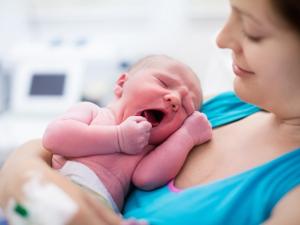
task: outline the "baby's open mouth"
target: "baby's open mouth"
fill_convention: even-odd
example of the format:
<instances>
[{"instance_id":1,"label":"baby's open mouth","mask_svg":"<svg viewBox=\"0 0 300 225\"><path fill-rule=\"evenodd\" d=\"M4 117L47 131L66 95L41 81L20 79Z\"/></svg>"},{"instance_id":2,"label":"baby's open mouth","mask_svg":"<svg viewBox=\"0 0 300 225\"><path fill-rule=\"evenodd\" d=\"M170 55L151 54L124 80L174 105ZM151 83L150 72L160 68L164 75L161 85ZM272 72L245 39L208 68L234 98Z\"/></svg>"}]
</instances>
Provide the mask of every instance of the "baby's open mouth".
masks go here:
<instances>
[{"instance_id":1,"label":"baby's open mouth","mask_svg":"<svg viewBox=\"0 0 300 225\"><path fill-rule=\"evenodd\" d=\"M165 115L165 113L159 110L145 110L141 112L141 116L147 119L147 121L151 123L153 128L154 127L155 127L159 125L159 124L163 119Z\"/></svg>"}]
</instances>

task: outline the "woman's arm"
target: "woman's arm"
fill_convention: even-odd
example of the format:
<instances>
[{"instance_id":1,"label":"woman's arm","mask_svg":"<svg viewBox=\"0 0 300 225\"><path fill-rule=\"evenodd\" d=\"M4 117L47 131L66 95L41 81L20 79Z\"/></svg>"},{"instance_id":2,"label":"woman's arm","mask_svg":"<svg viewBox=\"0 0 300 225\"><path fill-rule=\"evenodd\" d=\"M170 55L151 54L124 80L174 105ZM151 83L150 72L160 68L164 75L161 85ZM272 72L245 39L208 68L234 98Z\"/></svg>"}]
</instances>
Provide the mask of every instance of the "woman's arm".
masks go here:
<instances>
[{"instance_id":1,"label":"woman's arm","mask_svg":"<svg viewBox=\"0 0 300 225\"><path fill-rule=\"evenodd\" d=\"M26 201L23 191L24 184L28 182L29 174L34 173L42 174L42 182L54 185L60 189L76 204L78 209L72 218L71 223L72 225L83 224L113 225L121 223L121 217L100 203L89 194L83 191L51 168L50 166L52 155L43 148L41 144L41 140L34 140L23 145L10 155L3 166L0 172L0 203L1 207L6 208L9 200L12 199L21 203Z\"/></svg>"},{"instance_id":2,"label":"woman's arm","mask_svg":"<svg viewBox=\"0 0 300 225\"><path fill-rule=\"evenodd\" d=\"M39 171L40 169L46 173L49 168L50 171L50 163L52 155L41 147L39 140L35 140L28 142L21 146L9 156L1 169L0 174L0 205L3 207L7 202L9 198L13 197L19 200L21 199L21 192L20 188L24 182L26 176L26 172L33 171Z\"/></svg>"},{"instance_id":3,"label":"woman's arm","mask_svg":"<svg viewBox=\"0 0 300 225\"><path fill-rule=\"evenodd\" d=\"M272 214L269 220L264 223L263 225L276 225L280 224L291 225L296 225L300 224L300 215L299 211L300 207L300 187L297 187L289 193L283 198L282 199L273 210Z\"/></svg>"}]
</instances>

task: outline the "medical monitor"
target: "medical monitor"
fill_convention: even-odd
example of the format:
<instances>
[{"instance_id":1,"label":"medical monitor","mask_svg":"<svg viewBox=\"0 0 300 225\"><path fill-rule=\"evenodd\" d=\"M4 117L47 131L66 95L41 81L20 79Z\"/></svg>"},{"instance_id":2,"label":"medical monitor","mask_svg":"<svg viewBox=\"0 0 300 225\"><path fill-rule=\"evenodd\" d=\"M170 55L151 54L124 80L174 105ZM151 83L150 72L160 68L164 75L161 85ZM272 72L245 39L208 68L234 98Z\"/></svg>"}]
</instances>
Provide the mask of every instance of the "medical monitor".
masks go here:
<instances>
[{"instance_id":1,"label":"medical monitor","mask_svg":"<svg viewBox=\"0 0 300 225\"><path fill-rule=\"evenodd\" d=\"M50 74L46 73L48 74L33 74L30 87L29 94L31 96L62 96L64 93L65 83L66 77L67 75L62 73L60 74Z\"/></svg>"},{"instance_id":2,"label":"medical monitor","mask_svg":"<svg viewBox=\"0 0 300 225\"><path fill-rule=\"evenodd\" d=\"M55 113L59 113L63 112L73 104L81 99L82 69L79 63L67 63L35 62L31 63L25 63L19 66L13 78L11 97L12 102L11 107L12 111L18 113L37 113L42 114Z\"/></svg>"}]
</instances>

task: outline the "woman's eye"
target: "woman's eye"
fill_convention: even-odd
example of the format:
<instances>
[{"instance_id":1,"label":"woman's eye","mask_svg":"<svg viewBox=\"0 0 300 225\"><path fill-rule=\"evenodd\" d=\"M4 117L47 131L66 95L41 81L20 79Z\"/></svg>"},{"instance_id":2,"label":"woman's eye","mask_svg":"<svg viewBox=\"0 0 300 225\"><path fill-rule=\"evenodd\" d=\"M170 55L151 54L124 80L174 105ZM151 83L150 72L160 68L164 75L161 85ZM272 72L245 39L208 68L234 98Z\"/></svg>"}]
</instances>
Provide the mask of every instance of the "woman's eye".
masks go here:
<instances>
[{"instance_id":1,"label":"woman's eye","mask_svg":"<svg viewBox=\"0 0 300 225\"><path fill-rule=\"evenodd\" d=\"M255 36L251 35L244 31L243 30L243 35L249 40L253 42L256 42L257 43L261 41L262 39L262 37Z\"/></svg>"}]
</instances>

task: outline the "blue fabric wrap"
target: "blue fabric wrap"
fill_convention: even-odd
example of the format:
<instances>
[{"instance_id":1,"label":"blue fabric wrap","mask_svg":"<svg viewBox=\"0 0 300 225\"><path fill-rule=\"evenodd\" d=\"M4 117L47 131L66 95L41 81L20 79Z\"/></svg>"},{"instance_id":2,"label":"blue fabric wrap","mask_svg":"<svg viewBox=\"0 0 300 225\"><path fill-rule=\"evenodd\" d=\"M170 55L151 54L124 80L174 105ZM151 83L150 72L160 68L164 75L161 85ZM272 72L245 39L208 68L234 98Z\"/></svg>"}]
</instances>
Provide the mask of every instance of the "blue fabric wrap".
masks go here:
<instances>
[{"instance_id":1,"label":"blue fabric wrap","mask_svg":"<svg viewBox=\"0 0 300 225\"><path fill-rule=\"evenodd\" d=\"M226 224L235 225L256 225L260 224L268 218L273 208L280 199L288 192L300 184L300 148L299 148L257 167L233 176L206 184L192 187L179 192L172 192L167 185L152 191L143 191L135 188L127 200L124 211L124 216L146 219L152 225L222 225ZM232 92L226 92L215 97L204 103L201 111L206 113L213 126L216 127L241 119L254 113L260 110L256 107L242 101Z\"/></svg>"}]
</instances>

